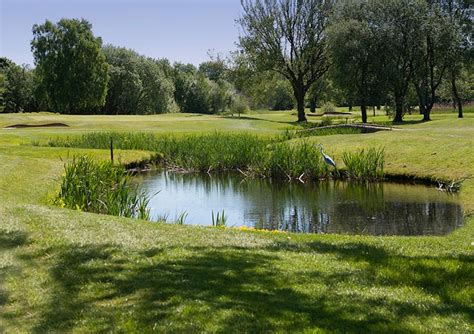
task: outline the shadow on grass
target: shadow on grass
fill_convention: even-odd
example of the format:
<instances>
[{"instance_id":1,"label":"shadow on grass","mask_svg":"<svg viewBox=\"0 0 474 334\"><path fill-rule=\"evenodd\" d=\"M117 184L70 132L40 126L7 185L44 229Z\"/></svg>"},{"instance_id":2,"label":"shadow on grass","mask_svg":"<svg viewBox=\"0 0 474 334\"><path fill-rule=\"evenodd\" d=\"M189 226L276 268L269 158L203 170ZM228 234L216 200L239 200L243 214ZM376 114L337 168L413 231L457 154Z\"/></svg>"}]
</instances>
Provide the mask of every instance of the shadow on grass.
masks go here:
<instances>
[{"instance_id":1,"label":"shadow on grass","mask_svg":"<svg viewBox=\"0 0 474 334\"><path fill-rule=\"evenodd\" d=\"M235 116L221 116L221 118L228 119L237 120L235 121L244 120L256 121L267 122L283 124L287 124L293 126L297 126L302 124L295 121L279 121L268 119L254 117L246 116L239 116L241 117Z\"/></svg>"},{"instance_id":2,"label":"shadow on grass","mask_svg":"<svg viewBox=\"0 0 474 334\"><path fill-rule=\"evenodd\" d=\"M416 256L392 255L382 248L356 243L348 243L341 245L335 245L317 242L308 244L314 251L320 253L332 253L339 259L356 263L367 263L363 280L374 286L381 285L397 287L414 287L440 299L440 307L429 309L428 314L432 312L443 315L450 315L458 313L465 313L474 322L474 306L459 302L456 298L456 294L462 291L468 292L474 279L474 257L464 256L443 257L433 256ZM405 314L399 314L401 318Z\"/></svg>"},{"instance_id":3,"label":"shadow on grass","mask_svg":"<svg viewBox=\"0 0 474 334\"><path fill-rule=\"evenodd\" d=\"M390 122L394 125L413 125L417 124L428 123L427 121L423 121L422 119L418 120L404 120L401 122L394 122L396 121ZM420 117L422 117L421 115Z\"/></svg>"},{"instance_id":4,"label":"shadow on grass","mask_svg":"<svg viewBox=\"0 0 474 334\"><path fill-rule=\"evenodd\" d=\"M10 231L0 230L0 251L2 251L21 246L22 245L26 243L27 239L27 235L25 232L19 231Z\"/></svg>"},{"instance_id":5,"label":"shadow on grass","mask_svg":"<svg viewBox=\"0 0 474 334\"><path fill-rule=\"evenodd\" d=\"M27 243L27 233L20 231L10 231L0 230L0 254L9 251L10 251ZM0 311L6 304L8 300L8 293L3 286L2 286L6 279L7 274L15 269L13 266L0 263ZM0 322L0 334L4 331L3 327ZM0 312L0 319L2 313Z\"/></svg>"},{"instance_id":6,"label":"shadow on grass","mask_svg":"<svg viewBox=\"0 0 474 334\"><path fill-rule=\"evenodd\" d=\"M225 247L215 249L203 248L157 248L142 252L126 252L114 245L75 246L47 251L56 253L57 259L51 271L53 282L47 305L43 310L34 332L60 332L73 330L79 322L89 323L94 331L113 331L119 328L131 331L212 331L221 332L302 331L316 328L337 332L373 332L408 333L412 331L402 320L412 317L428 317L438 315L472 317L474 308L456 300L456 293L469 289L473 266L472 258L406 257L387 253L384 249L357 243L334 245L321 242L306 243L308 250L298 251L286 243L274 248L252 249ZM355 270L326 270L304 263L293 273L280 269L281 255L300 257L304 252L335 256L340 262L349 263ZM366 292L371 289L395 289L404 287L427 292L442 302L413 303L403 296L396 298ZM353 290L347 293L345 283Z\"/></svg>"}]
</instances>

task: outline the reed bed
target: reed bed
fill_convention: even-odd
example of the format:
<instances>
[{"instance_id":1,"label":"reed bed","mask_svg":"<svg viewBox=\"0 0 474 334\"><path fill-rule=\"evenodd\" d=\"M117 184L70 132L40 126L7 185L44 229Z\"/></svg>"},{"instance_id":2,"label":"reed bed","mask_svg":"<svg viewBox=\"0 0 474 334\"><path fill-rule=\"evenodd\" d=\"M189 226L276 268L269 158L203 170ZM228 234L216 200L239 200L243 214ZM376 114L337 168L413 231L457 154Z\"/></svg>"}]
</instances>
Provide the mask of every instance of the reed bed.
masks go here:
<instances>
[{"instance_id":1,"label":"reed bed","mask_svg":"<svg viewBox=\"0 0 474 334\"><path fill-rule=\"evenodd\" d=\"M74 157L73 160L65 165L65 170L62 177L60 189L58 194L54 201L59 206L90 212L150 220L150 213L148 206L150 198L142 192L138 191L136 187L132 185L131 179L131 175L125 171L124 167L119 165L114 165L110 162L105 162L95 161L91 158L86 156Z\"/></svg>"},{"instance_id":2,"label":"reed bed","mask_svg":"<svg viewBox=\"0 0 474 334\"><path fill-rule=\"evenodd\" d=\"M372 179L382 179L384 176L384 168L385 156L383 148L370 148L366 149L361 149L355 152L344 152L342 155L342 159L346 167L348 178L369 180Z\"/></svg>"},{"instance_id":3,"label":"reed bed","mask_svg":"<svg viewBox=\"0 0 474 334\"><path fill-rule=\"evenodd\" d=\"M307 142L291 144L287 143L282 143L274 146L273 150L266 159L265 170L270 176L277 178L282 178L286 177L290 180L295 179L315 179L324 178L329 175L329 170L323 160L318 147Z\"/></svg>"},{"instance_id":4,"label":"reed bed","mask_svg":"<svg viewBox=\"0 0 474 334\"><path fill-rule=\"evenodd\" d=\"M176 136L172 135L157 136L149 133L89 133L78 137L54 139L49 141L49 146L109 149L111 139L115 149L145 150L155 152L154 156L150 162L159 163L173 169L185 171L218 172L233 170L242 172L245 176L258 176L280 178L295 180L328 178L333 175L323 159L316 145L305 140L299 142L289 143L281 136L273 138L264 138L249 134L225 134L217 132L209 134ZM344 153L342 158L347 168L349 177L355 179L379 179L383 177L384 155L383 150L370 148L353 153ZM335 129L330 131L340 131Z\"/></svg>"},{"instance_id":5,"label":"reed bed","mask_svg":"<svg viewBox=\"0 0 474 334\"><path fill-rule=\"evenodd\" d=\"M167 164L188 170L205 171L218 170L218 171L239 169L246 170L260 164L266 153L268 145L272 144L274 140L247 134L225 134L216 132L211 134L178 136L169 135L157 136L147 133L89 133L78 137L53 139L48 142L49 147L70 147L108 149L112 140L114 148L129 150L144 150L157 152L156 159L163 157Z\"/></svg>"}]
</instances>

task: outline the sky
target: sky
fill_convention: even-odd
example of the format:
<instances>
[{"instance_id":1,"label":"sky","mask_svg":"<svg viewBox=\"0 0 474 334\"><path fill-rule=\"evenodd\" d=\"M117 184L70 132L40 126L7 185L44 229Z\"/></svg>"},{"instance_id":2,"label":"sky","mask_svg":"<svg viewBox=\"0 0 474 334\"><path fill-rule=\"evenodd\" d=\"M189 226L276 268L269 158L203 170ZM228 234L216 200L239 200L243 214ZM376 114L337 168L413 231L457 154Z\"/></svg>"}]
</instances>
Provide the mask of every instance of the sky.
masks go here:
<instances>
[{"instance_id":1,"label":"sky","mask_svg":"<svg viewBox=\"0 0 474 334\"><path fill-rule=\"evenodd\" d=\"M44 23L45 19L55 22L62 18L85 18L92 24L93 34L102 38L102 42L133 49L139 53L154 58L167 58L172 62L178 61L197 65L202 62L209 59L208 52L225 54L236 49L239 33L239 28L235 21L239 17L241 8L240 0L42 0L0 0L0 56L10 58L16 63L34 65L30 47L32 25L36 23Z\"/></svg>"}]
</instances>

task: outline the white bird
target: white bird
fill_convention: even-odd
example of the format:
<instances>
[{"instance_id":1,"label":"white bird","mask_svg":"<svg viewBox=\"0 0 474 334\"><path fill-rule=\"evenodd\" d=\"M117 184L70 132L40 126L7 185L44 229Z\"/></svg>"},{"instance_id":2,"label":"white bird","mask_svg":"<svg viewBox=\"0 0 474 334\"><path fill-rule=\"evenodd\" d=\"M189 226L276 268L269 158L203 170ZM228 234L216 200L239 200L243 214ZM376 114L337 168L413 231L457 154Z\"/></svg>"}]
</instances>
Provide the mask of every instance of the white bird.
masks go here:
<instances>
[{"instance_id":1,"label":"white bird","mask_svg":"<svg viewBox=\"0 0 474 334\"><path fill-rule=\"evenodd\" d=\"M337 169L336 164L332 158L326 154L325 154L323 150L323 147L320 143L319 145L321 153L324 158L324 160L327 164L332 166L336 169Z\"/></svg>"}]
</instances>

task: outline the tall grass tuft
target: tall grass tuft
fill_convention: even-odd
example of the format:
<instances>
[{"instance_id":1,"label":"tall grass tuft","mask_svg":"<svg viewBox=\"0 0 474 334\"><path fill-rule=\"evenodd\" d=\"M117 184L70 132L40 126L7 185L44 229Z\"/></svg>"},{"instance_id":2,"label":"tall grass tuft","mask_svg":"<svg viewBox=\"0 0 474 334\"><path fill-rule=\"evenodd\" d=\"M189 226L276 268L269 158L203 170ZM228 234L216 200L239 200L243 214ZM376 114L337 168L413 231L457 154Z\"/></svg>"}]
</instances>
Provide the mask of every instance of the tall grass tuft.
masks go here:
<instances>
[{"instance_id":1,"label":"tall grass tuft","mask_svg":"<svg viewBox=\"0 0 474 334\"><path fill-rule=\"evenodd\" d=\"M76 157L69 163L65 165L65 172L62 178L60 190L55 201L59 206L90 212L150 220L150 213L148 206L150 198L143 193L138 191L136 187L132 186L131 177L125 170L123 166L118 166L114 165L110 162L98 162L87 156Z\"/></svg>"},{"instance_id":2,"label":"tall grass tuft","mask_svg":"<svg viewBox=\"0 0 474 334\"><path fill-rule=\"evenodd\" d=\"M364 179L368 180L373 179L382 179L384 175L384 166L385 158L384 149L368 148L370 149L362 149L355 152L343 152L342 159L347 169L348 177L356 179Z\"/></svg>"},{"instance_id":3,"label":"tall grass tuft","mask_svg":"<svg viewBox=\"0 0 474 334\"><path fill-rule=\"evenodd\" d=\"M293 144L283 143L275 145L272 151L268 156L265 166L266 171L273 177L279 178L298 179L306 178L315 179L328 176L328 171L327 167L323 161L320 153L318 147L307 142Z\"/></svg>"},{"instance_id":4,"label":"tall grass tuft","mask_svg":"<svg viewBox=\"0 0 474 334\"><path fill-rule=\"evenodd\" d=\"M227 222L227 217L225 214L224 209L221 214L219 211L215 216L214 211L212 211L212 226L217 227L225 227Z\"/></svg>"}]
</instances>

